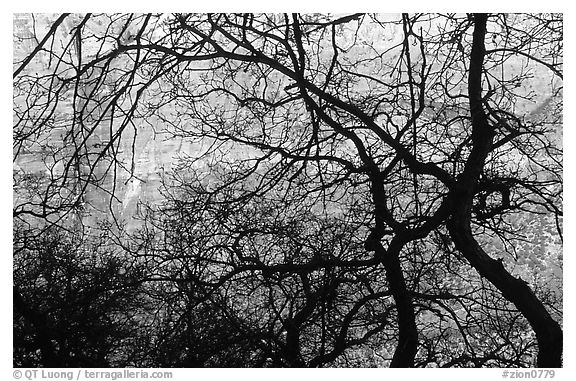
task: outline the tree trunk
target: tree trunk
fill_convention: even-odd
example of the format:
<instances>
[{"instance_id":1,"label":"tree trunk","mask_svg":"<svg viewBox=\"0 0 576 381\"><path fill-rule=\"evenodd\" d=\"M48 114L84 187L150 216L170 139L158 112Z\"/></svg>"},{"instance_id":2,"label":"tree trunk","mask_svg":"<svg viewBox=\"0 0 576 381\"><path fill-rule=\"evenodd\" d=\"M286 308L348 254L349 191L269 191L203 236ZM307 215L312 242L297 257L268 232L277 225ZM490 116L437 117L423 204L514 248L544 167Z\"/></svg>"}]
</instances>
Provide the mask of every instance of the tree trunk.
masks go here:
<instances>
[{"instance_id":1,"label":"tree trunk","mask_svg":"<svg viewBox=\"0 0 576 381\"><path fill-rule=\"evenodd\" d=\"M411 296L407 290L405 279L402 270L399 259L399 253L404 245L397 236L390 244L386 251L380 242L377 243L376 255L380 256L386 272L390 290L392 294L396 305L398 326L398 343L391 362L390 367L401 368L413 367L418 345L418 333L415 321L415 314Z\"/></svg>"},{"instance_id":2,"label":"tree trunk","mask_svg":"<svg viewBox=\"0 0 576 381\"><path fill-rule=\"evenodd\" d=\"M477 271L494 285L497 289L501 291L504 297L515 305L528 321L536 334L539 351L537 363L537 367L562 367L562 358L563 334L558 323L553 320L541 302L534 294L526 282L513 276L506 270L501 262L490 257L480 246L472 235L469 225L465 225L461 215L456 215L449 221L448 226L451 236L457 248Z\"/></svg>"},{"instance_id":3,"label":"tree trunk","mask_svg":"<svg viewBox=\"0 0 576 381\"><path fill-rule=\"evenodd\" d=\"M494 133L494 127L490 125L483 108L482 85L483 62L485 53L484 40L486 32L487 14L476 14L474 18L475 24L469 71L468 88L472 126L472 138L473 146L463 171L458 178L457 184L451 192L452 215L447 225L456 247L476 270L499 290L507 300L513 303L528 321L537 336L539 351L537 363L538 367L561 367L563 335L559 324L554 321L542 303L535 295L525 281L514 277L506 270L501 262L490 257L480 246L472 234L471 225L471 214L475 189L487 157L492 148Z\"/></svg>"}]
</instances>

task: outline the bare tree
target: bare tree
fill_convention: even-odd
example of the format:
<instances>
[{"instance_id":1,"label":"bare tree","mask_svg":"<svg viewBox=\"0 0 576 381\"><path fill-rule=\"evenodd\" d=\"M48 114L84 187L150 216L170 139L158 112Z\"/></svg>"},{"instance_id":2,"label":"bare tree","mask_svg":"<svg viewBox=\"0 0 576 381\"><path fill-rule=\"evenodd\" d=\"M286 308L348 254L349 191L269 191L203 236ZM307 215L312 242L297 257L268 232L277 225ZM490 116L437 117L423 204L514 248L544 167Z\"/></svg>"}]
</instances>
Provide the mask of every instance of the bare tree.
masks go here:
<instances>
[{"instance_id":1,"label":"bare tree","mask_svg":"<svg viewBox=\"0 0 576 381\"><path fill-rule=\"evenodd\" d=\"M371 356L375 364L397 367L428 366L533 366L557 367L562 365L561 295L533 280L527 283L517 265L543 261L558 268L562 237L562 17L557 15L430 15L327 15L181 14L149 15L64 15L49 23L37 45L14 64L15 219L30 226L27 236L47 234L44 226L93 226L92 219L109 218L124 254L147 267L142 279L163 318L154 339L160 349L175 350L170 366L218 365L228 342L240 353L229 364L257 366L316 366L355 365L355 356ZM167 142L185 142L194 149L181 153L164 179L157 202L142 208L142 224L124 234L121 195L129 180L137 179L138 135L152 131ZM546 234L546 248L536 254L526 242L529 234ZM203 347L194 349L192 343L207 335L215 338ZM201 319L204 313L215 318L212 326ZM216 333L227 332L230 342Z\"/></svg>"}]
</instances>

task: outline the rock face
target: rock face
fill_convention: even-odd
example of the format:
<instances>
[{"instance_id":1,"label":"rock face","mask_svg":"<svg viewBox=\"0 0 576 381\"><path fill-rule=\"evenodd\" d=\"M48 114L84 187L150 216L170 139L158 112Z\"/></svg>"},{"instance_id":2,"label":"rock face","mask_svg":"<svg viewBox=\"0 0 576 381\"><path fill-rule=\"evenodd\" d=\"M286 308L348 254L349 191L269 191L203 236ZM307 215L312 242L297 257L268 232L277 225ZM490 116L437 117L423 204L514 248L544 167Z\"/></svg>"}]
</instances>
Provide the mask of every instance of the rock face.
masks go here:
<instances>
[{"instance_id":1,"label":"rock face","mask_svg":"<svg viewBox=\"0 0 576 381\"><path fill-rule=\"evenodd\" d=\"M82 211L77 213L83 224L94 225L99 218L112 216L125 223L129 230L139 226L136 219L139 202L156 203L162 200L161 188L162 176L174 170L179 157L185 155L194 156L202 147L181 137L165 133L166 129L161 120L153 117L133 118L128 126L123 126L121 117L117 122L107 123L106 117L98 124L93 122L102 111L90 103L92 84L98 79L99 71L94 71L78 82L85 88L71 89L59 94L59 99L49 104L55 108L51 115L43 115L39 105L32 107L30 116L29 93L36 84L21 80L15 86L14 107L14 171L15 175L14 192L14 209L40 213L45 203L55 206L71 206ZM37 45L39 37L44 35L57 16L49 15L18 15L14 15L14 63L17 67ZM541 91L550 87L546 76L539 76L537 71L526 92L534 91L541 92L540 104L528 103L517 105L519 114L534 120L553 112L557 99L552 94ZM55 67L47 51L38 54L23 72L35 80L40 74L50 72ZM66 20L59 37L64 41L70 41L70 34L82 16L75 15ZM23 180L35 175L36 190ZM83 54L90 54L94 47L83 44ZM50 86L45 94L38 97L53 97ZM84 109L84 118L77 119L78 110ZM84 95L88 104L80 97L74 97L74 93ZM76 48L69 51L79 53L80 41ZM111 94L105 94L106 85L101 96L105 97ZM123 62L114 62L119 68ZM38 128L37 122L42 122L42 127ZM122 128L121 137L116 136ZM114 81L113 75L109 80Z\"/></svg>"},{"instance_id":2,"label":"rock face","mask_svg":"<svg viewBox=\"0 0 576 381\"><path fill-rule=\"evenodd\" d=\"M51 209L72 210L74 223L88 227L96 225L100 219L112 218L124 224L128 230L136 228L137 205L141 202L156 202L161 199L160 188L162 174L170 172L179 155L194 153L194 145L179 138L170 137L161 133L163 129L161 123L153 118L133 118L130 126L123 126L124 119L103 117L98 103L93 101L92 87L98 75L97 71L80 79L78 88L66 88L44 83L41 74L54 72L54 66L45 52L39 52L20 75L28 80L15 81L14 110L14 160L13 164L14 180L13 202L15 211L27 216L41 215L49 221L60 221L61 213L50 214ZM56 15L30 15L16 14L14 18L14 67L18 67L32 51L57 17ZM71 33L80 16L75 15L66 20L58 37L65 42L71 39L66 33ZM32 89L47 88L47 92L31 97ZM79 47L75 47L69 52L78 53ZM83 55L91 47L83 47ZM60 68L62 75L66 75L66 70ZM53 112L46 115L51 107ZM118 67L123 62L115 62ZM102 121L95 123L100 116Z\"/></svg>"},{"instance_id":3,"label":"rock face","mask_svg":"<svg viewBox=\"0 0 576 381\"><path fill-rule=\"evenodd\" d=\"M181 154L192 154L195 150L194 144L175 138L167 140L162 139L147 126L138 126L135 138L133 132L127 133L117 146L114 159L105 159L98 162L89 160L103 152L93 147L100 147L109 140L109 134L94 132L86 143L88 155L80 160L74 169L75 160L70 160L76 149L67 145L62 133L57 130L51 130L42 137L43 144L34 144L19 153L14 162L14 172L21 175L33 175L42 179L37 192L33 197L39 203L43 203L41 195L51 187L57 187L63 184L64 191L52 195L47 201L56 205L68 202L73 203L75 188L85 188L80 198L80 209L78 217L85 226L93 226L106 215L126 225L127 230L131 230L137 226L136 216L139 203L156 203L162 199L160 191L163 175L170 173ZM19 192L15 183L14 205L25 204L30 200L31 194ZM55 162L50 156L54 152L58 152L58 158ZM45 144L50 146L50 155L46 155ZM66 166L70 167L68 174L63 174ZM26 208L33 211L39 208Z\"/></svg>"},{"instance_id":4,"label":"rock face","mask_svg":"<svg viewBox=\"0 0 576 381\"><path fill-rule=\"evenodd\" d=\"M165 137L155 133L149 126L140 126L133 145L127 139L123 145L123 156L121 160L125 162L133 162L133 168L129 171L123 171L117 178L115 184L117 190L115 194L118 199L113 204L112 209L116 216L124 221L127 229L131 230L138 226L136 219L139 203L156 204L163 199L161 191L163 176L170 174L181 155L193 155L197 148L194 144L181 138ZM97 188L87 194L92 205L102 205L102 195ZM107 178L107 183L103 189L110 189L114 186L112 178Z\"/></svg>"}]
</instances>

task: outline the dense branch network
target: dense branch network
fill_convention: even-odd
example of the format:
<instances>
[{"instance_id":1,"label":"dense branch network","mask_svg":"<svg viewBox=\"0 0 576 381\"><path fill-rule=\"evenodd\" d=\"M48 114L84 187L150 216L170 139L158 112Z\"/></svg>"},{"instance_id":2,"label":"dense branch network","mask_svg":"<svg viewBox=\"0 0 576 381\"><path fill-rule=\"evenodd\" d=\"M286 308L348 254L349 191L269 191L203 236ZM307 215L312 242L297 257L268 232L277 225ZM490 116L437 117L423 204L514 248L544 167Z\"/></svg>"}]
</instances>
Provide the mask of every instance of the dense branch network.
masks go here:
<instances>
[{"instance_id":1,"label":"dense branch network","mask_svg":"<svg viewBox=\"0 0 576 381\"><path fill-rule=\"evenodd\" d=\"M23 338L15 362L21 365L103 364L149 366L532 366L559 367L562 361L561 284L533 277L534 263L548 263L551 278L561 280L562 168L561 133L562 59L562 19L555 15L355 15L151 14L145 15L64 15L45 24L45 33L37 45L29 46L21 35L14 67L14 110L15 328ZM90 306L66 293L65 300L43 300L39 296L77 287L106 301L96 307L98 323L110 330L103 342L54 330L55 325L77 319L66 309L68 305ZM139 151L147 138L176 151L169 169L155 175L161 183L158 194L130 211L126 199L143 181ZM95 352L75 358L80 339ZM103 250L124 263L99 261ZM529 236L544 235L547 242L531 246ZM130 299L137 314L116 307ZM92 260L99 263L84 277L82 267ZM102 283L101 275L110 272L121 275ZM85 279L90 285L83 287L74 278Z\"/></svg>"}]
</instances>

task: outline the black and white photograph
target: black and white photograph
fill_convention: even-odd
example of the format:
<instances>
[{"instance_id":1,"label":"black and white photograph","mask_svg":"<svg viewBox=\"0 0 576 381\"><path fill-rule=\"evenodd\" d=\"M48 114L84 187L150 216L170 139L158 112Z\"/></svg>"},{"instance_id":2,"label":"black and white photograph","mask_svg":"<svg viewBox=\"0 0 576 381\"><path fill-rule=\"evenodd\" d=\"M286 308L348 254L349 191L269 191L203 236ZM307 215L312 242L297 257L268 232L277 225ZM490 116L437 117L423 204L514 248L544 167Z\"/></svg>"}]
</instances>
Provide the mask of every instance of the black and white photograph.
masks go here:
<instances>
[{"instance_id":1,"label":"black and white photograph","mask_svg":"<svg viewBox=\"0 0 576 381\"><path fill-rule=\"evenodd\" d=\"M563 13L12 13L12 366L16 369L56 368L50 379L65 379L66 369L77 367L79 379L89 379L89 368L506 368L503 378L554 378L564 365L563 280Z\"/></svg>"}]
</instances>

